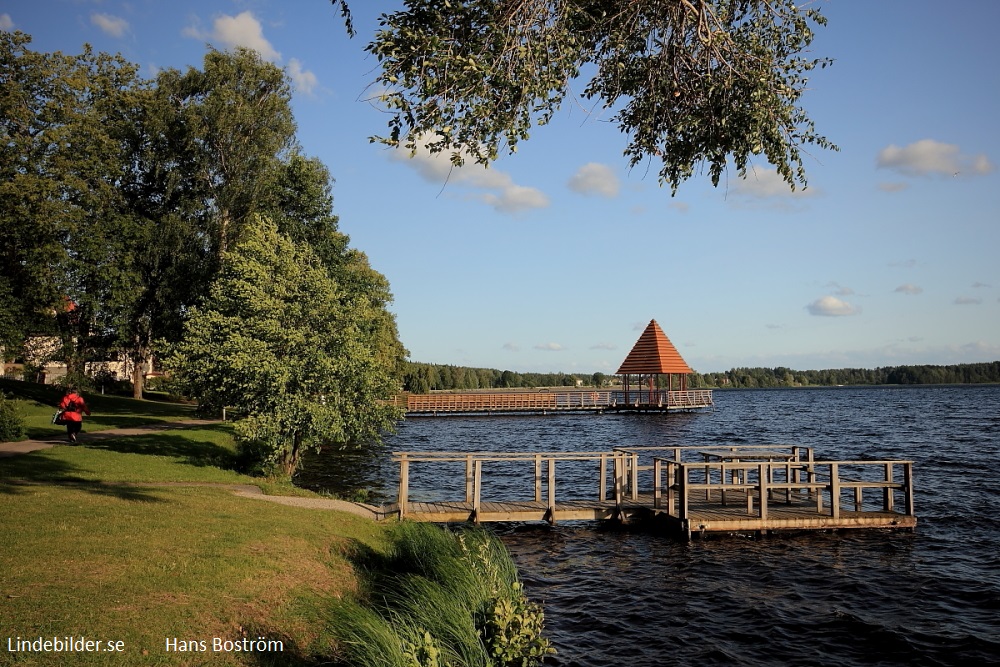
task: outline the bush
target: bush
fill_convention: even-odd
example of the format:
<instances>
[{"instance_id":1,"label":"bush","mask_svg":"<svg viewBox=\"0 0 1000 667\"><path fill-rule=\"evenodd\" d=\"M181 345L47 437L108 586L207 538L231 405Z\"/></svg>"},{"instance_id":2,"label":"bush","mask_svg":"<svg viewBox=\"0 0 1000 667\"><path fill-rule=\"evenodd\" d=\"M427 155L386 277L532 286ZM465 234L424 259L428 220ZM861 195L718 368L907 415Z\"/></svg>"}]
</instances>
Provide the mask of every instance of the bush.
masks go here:
<instances>
[{"instance_id":1,"label":"bush","mask_svg":"<svg viewBox=\"0 0 1000 667\"><path fill-rule=\"evenodd\" d=\"M4 392L0 391L0 442L6 442L18 440L24 436L25 430L24 420L18 404L12 397L8 397Z\"/></svg>"}]
</instances>

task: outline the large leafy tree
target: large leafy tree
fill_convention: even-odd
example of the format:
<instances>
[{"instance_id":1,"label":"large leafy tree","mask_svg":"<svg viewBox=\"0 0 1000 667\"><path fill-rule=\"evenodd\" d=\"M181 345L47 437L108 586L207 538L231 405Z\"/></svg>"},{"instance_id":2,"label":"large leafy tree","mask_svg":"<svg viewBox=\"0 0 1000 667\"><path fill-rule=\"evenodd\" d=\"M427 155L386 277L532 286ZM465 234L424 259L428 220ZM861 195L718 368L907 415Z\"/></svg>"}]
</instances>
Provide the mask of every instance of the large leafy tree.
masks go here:
<instances>
[{"instance_id":1,"label":"large leafy tree","mask_svg":"<svg viewBox=\"0 0 1000 667\"><path fill-rule=\"evenodd\" d=\"M298 467L303 453L324 443L345 443L377 437L399 417L397 409L384 401L398 388L393 374L398 360L367 343L368 313L353 304L349 290L336 281L309 245L295 242L278 232L277 226L267 219L255 219L238 243L230 249L204 303L192 311L182 339L168 362L184 389L208 407L233 406L247 415L235 425L239 437L262 464L274 464L289 475Z\"/></svg>"},{"instance_id":2,"label":"large leafy tree","mask_svg":"<svg viewBox=\"0 0 1000 667\"><path fill-rule=\"evenodd\" d=\"M366 49L378 57L382 68L377 80L381 99L391 113L388 133L373 140L414 150L423 145L433 152L447 151L456 165L469 157L487 164L505 150L513 152L534 126L547 123L574 87L588 104L605 109L627 138L625 152L633 167L647 160L659 161L659 178L676 192L680 183L704 167L715 185L731 162L742 176L756 155L768 160L791 187L807 185L801 150L807 144L836 148L816 131L800 104L809 71L830 61L806 56L815 26L826 24L818 10L796 6L795 0L431 0L405 0L404 9L381 16L382 27ZM346 14L347 0L332 2Z\"/></svg>"}]
</instances>

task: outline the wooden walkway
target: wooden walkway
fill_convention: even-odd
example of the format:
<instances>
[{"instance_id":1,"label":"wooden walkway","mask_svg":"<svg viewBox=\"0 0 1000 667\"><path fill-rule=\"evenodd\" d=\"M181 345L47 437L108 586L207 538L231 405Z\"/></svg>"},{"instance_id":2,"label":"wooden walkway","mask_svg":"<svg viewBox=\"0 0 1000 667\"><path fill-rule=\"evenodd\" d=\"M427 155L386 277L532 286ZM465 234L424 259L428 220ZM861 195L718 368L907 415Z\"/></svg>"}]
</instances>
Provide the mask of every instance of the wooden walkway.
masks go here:
<instances>
[{"instance_id":1,"label":"wooden walkway","mask_svg":"<svg viewBox=\"0 0 1000 667\"><path fill-rule=\"evenodd\" d=\"M717 532L755 532L873 528L915 528L916 522L913 505L912 462L893 460L816 461L812 448L787 445L765 445L716 448L618 448L610 452L545 452L519 454L487 452L396 452L393 459L401 465L398 501L384 509L391 515L418 521L439 522L507 522L652 519L685 536ZM508 473L524 476L534 487L533 497L483 501L483 469L501 467ZM592 499L579 499L580 488L557 488L556 469L569 471L576 480L588 466L592 471ZM437 469L433 494L410 494L411 466L431 466ZM440 496L454 470L464 470L464 497L441 500Z\"/></svg>"},{"instance_id":2,"label":"wooden walkway","mask_svg":"<svg viewBox=\"0 0 1000 667\"><path fill-rule=\"evenodd\" d=\"M538 391L531 392L523 391L411 394L402 395L396 398L396 404L405 405L407 416L442 416L454 414L483 414L518 413L545 414L559 412L589 412L602 413L608 411L620 412L627 411L657 412L686 411L710 408L714 405L712 390L658 391L566 391L562 392Z\"/></svg>"}]
</instances>

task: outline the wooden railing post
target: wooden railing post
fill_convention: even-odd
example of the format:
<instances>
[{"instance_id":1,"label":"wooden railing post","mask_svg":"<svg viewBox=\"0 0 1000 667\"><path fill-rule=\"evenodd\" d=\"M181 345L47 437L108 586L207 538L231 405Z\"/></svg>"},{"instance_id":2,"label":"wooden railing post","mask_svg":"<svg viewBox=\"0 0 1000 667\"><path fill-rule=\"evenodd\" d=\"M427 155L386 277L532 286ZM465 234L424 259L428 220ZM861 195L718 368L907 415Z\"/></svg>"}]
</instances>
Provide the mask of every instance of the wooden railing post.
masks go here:
<instances>
[{"instance_id":1,"label":"wooden railing post","mask_svg":"<svg viewBox=\"0 0 1000 667\"><path fill-rule=\"evenodd\" d=\"M667 475L667 511L670 516L675 516L676 510L676 488L679 468L679 458L674 462L668 462Z\"/></svg>"},{"instance_id":2,"label":"wooden railing post","mask_svg":"<svg viewBox=\"0 0 1000 667\"><path fill-rule=\"evenodd\" d=\"M613 465L614 471L613 475L614 479L614 489L616 512L621 512L623 498L624 472L624 455L620 453L616 453L613 460Z\"/></svg>"},{"instance_id":3,"label":"wooden railing post","mask_svg":"<svg viewBox=\"0 0 1000 667\"><path fill-rule=\"evenodd\" d=\"M768 503L770 476L770 464L762 462L758 467L759 499L759 503L758 514L761 521L766 521L768 517Z\"/></svg>"},{"instance_id":4,"label":"wooden railing post","mask_svg":"<svg viewBox=\"0 0 1000 667\"><path fill-rule=\"evenodd\" d=\"M841 489L839 475L839 465L836 463L830 463L830 480L831 502L831 516L835 520L840 519L840 493Z\"/></svg>"},{"instance_id":5,"label":"wooden railing post","mask_svg":"<svg viewBox=\"0 0 1000 667\"><path fill-rule=\"evenodd\" d=\"M548 481L547 486L549 521L550 525L555 523L556 498L556 469L555 471L556 461L554 457L548 460Z\"/></svg>"},{"instance_id":6,"label":"wooden railing post","mask_svg":"<svg viewBox=\"0 0 1000 667\"><path fill-rule=\"evenodd\" d=\"M607 463L607 455L603 453L600 455L599 474L599 489L598 500L603 502L606 498L606 485Z\"/></svg>"},{"instance_id":7,"label":"wooden railing post","mask_svg":"<svg viewBox=\"0 0 1000 667\"><path fill-rule=\"evenodd\" d=\"M400 458L400 467L399 488L397 502L401 519L405 516L408 502L408 485L409 463L407 454L403 453Z\"/></svg>"},{"instance_id":8,"label":"wooden railing post","mask_svg":"<svg viewBox=\"0 0 1000 667\"><path fill-rule=\"evenodd\" d=\"M473 458L472 454L467 454L466 458L465 477L466 486L465 499L466 502L471 502L473 493Z\"/></svg>"},{"instance_id":9,"label":"wooden railing post","mask_svg":"<svg viewBox=\"0 0 1000 667\"><path fill-rule=\"evenodd\" d=\"M679 476L678 485L679 507L678 518L685 522L688 518L689 508L689 493L687 480L688 476L688 472L685 464L678 464Z\"/></svg>"},{"instance_id":10,"label":"wooden railing post","mask_svg":"<svg viewBox=\"0 0 1000 667\"><path fill-rule=\"evenodd\" d=\"M653 467L654 486L653 493L653 505L654 509L661 509L661 481L662 483L661 474L662 462L660 458L654 458Z\"/></svg>"},{"instance_id":11,"label":"wooden railing post","mask_svg":"<svg viewBox=\"0 0 1000 667\"><path fill-rule=\"evenodd\" d=\"M482 460L476 458L474 466L474 480L473 509L474 521L477 525L479 522L481 502L481 494L482 464Z\"/></svg>"},{"instance_id":12,"label":"wooden railing post","mask_svg":"<svg viewBox=\"0 0 1000 667\"><path fill-rule=\"evenodd\" d=\"M634 501L638 499L638 472L639 456L637 452L632 455L631 484L631 499Z\"/></svg>"},{"instance_id":13,"label":"wooden railing post","mask_svg":"<svg viewBox=\"0 0 1000 667\"><path fill-rule=\"evenodd\" d=\"M534 488L535 502L541 502L542 498L542 461L540 453L534 453Z\"/></svg>"},{"instance_id":14,"label":"wooden railing post","mask_svg":"<svg viewBox=\"0 0 1000 667\"><path fill-rule=\"evenodd\" d=\"M893 511L894 506L893 489L889 486L884 487L883 503L884 511L888 512ZM893 464L888 462L885 466L885 481L891 484L893 481Z\"/></svg>"}]
</instances>

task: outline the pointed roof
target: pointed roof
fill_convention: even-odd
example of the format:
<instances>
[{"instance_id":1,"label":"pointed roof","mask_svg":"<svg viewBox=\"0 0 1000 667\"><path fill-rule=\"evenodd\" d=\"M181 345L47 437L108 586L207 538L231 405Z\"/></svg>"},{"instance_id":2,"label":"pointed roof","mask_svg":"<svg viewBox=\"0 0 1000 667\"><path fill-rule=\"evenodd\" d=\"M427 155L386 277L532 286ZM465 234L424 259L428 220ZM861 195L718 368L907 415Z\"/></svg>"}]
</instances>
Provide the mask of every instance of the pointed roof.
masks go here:
<instances>
[{"instance_id":1,"label":"pointed roof","mask_svg":"<svg viewBox=\"0 0 1000 667\"><path fill-rule=\"evenodd\" d=\"M693 372L664 333L655 320L651 320L618 370L616 374L688 374Z\"/></svg>"}]
</instances>

